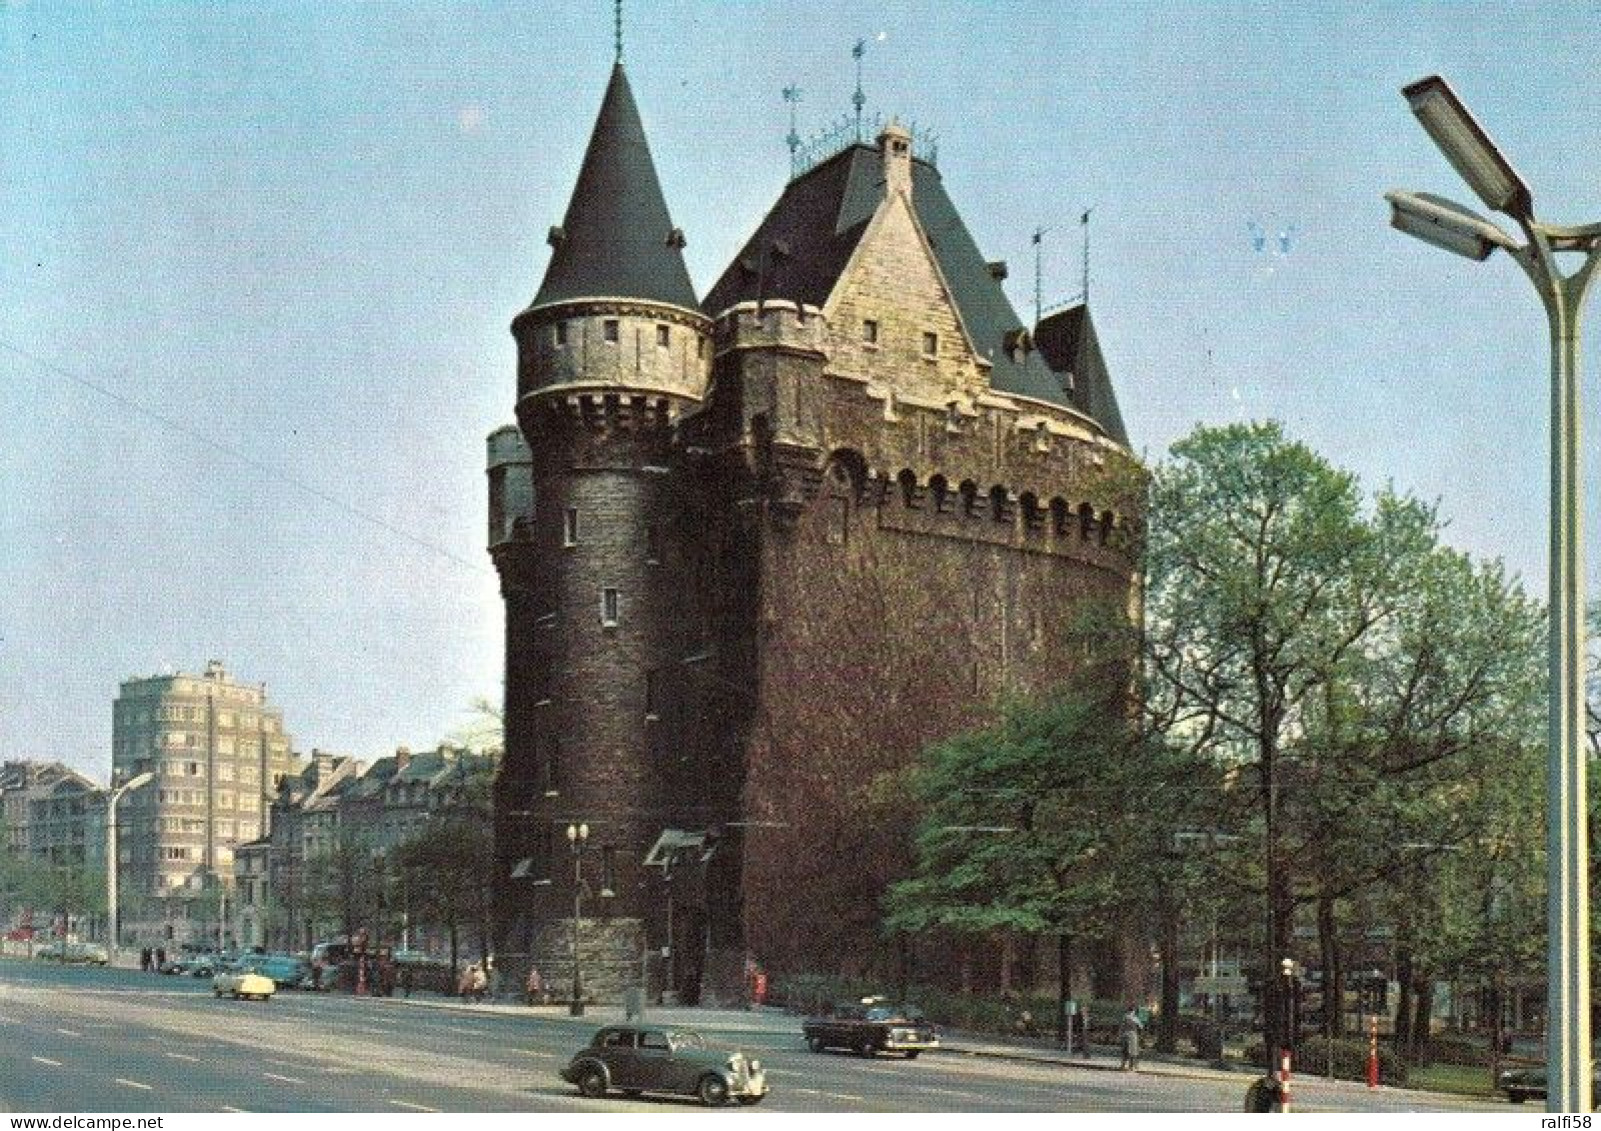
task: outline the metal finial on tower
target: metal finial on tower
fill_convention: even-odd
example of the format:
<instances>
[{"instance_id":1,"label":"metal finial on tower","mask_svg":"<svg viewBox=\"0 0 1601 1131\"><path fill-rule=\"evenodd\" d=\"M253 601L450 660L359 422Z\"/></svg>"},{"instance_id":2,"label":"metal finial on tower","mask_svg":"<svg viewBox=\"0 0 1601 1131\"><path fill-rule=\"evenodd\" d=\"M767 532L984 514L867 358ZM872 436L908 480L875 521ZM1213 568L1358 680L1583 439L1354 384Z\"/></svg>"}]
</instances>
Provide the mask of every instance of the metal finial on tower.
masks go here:
<instances>
[{"instance_id":1,"label":"metal finial on tower","mask_svg":"<svg viewBox=\"0 0 1601 1131\"><path fill-rule=\"evenodd\" d=\"M863 140L862 133L862 115L865 102L865 97L862 87L862 60L865 54L867 40L858 38L852 50L852 56L855 61L856 81L856 86L852 101L855 109L856 140L859 144Z\"/></svg>"},{"instance_id":2,"label":"metal finial on tower","mask_svg":"<svg viewBox=\"0 0 1601 1131\"><path fill-rule=\"evenodd\" d=\"M797 106L803 95L803 90L796 85L792 84L783 88L782 94L784 100L789 106L790 129L786 139L791 159L791 175L795 176L798 171L798 161L797 152L801 144L797 126Z\"/></svg>"},{"instance_id":3,"label":"metal finial on tower","mask_svg":"<svg viewBox=\"0 0 1601 1131\"><path fill-rule=\"evenodd\" d=\"M622 16L623 0L614 0L614 28L615 50L615 62L620 66L623 59L623 41Z\"/></svg>"}]
</instances>

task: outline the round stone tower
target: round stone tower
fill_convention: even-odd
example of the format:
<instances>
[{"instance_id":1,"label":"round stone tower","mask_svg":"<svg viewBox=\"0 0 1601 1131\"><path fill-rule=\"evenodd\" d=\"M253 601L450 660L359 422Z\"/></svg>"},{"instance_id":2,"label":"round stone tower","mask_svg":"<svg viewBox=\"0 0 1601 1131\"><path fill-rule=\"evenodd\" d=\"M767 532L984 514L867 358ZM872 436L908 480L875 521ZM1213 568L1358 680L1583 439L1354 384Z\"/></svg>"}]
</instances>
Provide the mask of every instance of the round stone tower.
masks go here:
<instances>
[{"instance_id":1,"label":"round stone tower","mask_svg":"<svg viewBox=\"0 0 1601 1131\"><path fill-rule=\"evenodd\" d=\"M498 953L505 977L523 977L530 961L557 995L569 995L579 974L584 995L610 1001L638 980L646 919L655 887L642 862L667 823L657 727L661 676L683 654L670 574L676 501L668 457L678 415L701 402L710 369L710 322L700 311L681 253L684 236L671 223L625 71L615 66L563 224L550 230L551 260L537 298L511 323L518 350L517 415L531 473L524 536L507 538L493 551L506 603L506 751L496 788Z\"/></svg>"}]
</instances>

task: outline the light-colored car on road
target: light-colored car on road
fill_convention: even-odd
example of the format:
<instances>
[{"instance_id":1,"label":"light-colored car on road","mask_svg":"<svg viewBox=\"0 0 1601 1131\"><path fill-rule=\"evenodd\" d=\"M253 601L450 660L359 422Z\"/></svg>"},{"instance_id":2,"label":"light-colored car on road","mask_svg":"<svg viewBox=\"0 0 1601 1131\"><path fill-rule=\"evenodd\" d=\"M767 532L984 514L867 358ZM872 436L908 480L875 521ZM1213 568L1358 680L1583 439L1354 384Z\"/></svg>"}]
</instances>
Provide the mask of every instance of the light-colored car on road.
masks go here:
<instances>
[{"instance_id":1,"label":"light-colored car on road","mask_svg":"<svg viewBox=\"0 0 1601 1131\"><path fill-rule=\"evenodd\" d=\"M272 979L256 972L254 968L242 967L220 971L214 974L212 982L214 995L218 998L230 995L236 1000L248 998L264 1001L270 1000L276 990L276 985Z\"/></svg>"}]
</instances>

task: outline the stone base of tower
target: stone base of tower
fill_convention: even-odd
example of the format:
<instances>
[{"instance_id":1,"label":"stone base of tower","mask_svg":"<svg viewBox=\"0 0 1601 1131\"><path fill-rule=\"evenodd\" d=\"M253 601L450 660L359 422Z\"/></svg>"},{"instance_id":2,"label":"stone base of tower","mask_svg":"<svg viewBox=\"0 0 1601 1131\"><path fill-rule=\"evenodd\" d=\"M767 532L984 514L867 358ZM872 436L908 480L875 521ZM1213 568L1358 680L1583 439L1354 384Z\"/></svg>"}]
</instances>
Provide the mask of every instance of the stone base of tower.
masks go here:
<instances>
[{"instance_id":1,"label":"stone base of tower","mask_svg":"<svg viewBox=\"0 0 1601 1131\"><path fill-rule=\"evenodd\" d=\"M624 1004L626 991L646 986L644 925L640 919L583 919L579 920L579 970L585 1003ZM549 921L535 931L530 953L499 956L497 963L501 970L503 992L520 992L526 987L529 966L538 968L546 996L553 1002L571 1002L574 981L573 922L571 918Z\"/></svg>"}]
</instances>

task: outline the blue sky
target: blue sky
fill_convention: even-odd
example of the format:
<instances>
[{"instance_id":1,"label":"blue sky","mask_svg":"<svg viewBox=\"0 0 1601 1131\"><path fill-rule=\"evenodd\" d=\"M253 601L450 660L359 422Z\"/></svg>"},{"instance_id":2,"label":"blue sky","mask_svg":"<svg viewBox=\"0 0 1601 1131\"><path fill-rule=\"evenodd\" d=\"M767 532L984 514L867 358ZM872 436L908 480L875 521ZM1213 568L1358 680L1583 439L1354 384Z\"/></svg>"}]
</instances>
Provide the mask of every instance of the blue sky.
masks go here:
<instances>
[{"instance_id":1,"label":"blue sky","mask_svg":"<svg viewBox=\"0 0 1601 1131\"><path fill-rule=\"evenodd\" d=\"M507 324L536 292L611 65L611 4L57 4L0 0L0 708L0 757L59 759L101 776L109 765L111 703L121 679L224 659L240 678L266 682L298 744L367 756L437 741L463 725L473 696L499 697L502 617L484 541L483 436L511 418L514 354ZM1545 220L1600 220L1601 4L639 3L626 13L626 62L698 292L705 293L788 178L786 84L800 85L803 135L850 111L853 42L863 37L866 108L938 131L942 176L983 250L1010 263L1013 304L1032 307L1031 231L1043 225L1046 304L1079 290L1079 212L1093 204L1091 304L1133 443L1152 460L1196 424L1273 417L1340 466L1440 503L1455 545L1505 562L1544 592L1548 388L1546 327L1530 285L1504 256L1476 266L1391 232L1381 192L1396 186L1472 198L1408 113L1399 86L1433 71L1447 75L1530 182Z\"/></svg>"}]
</instances>

